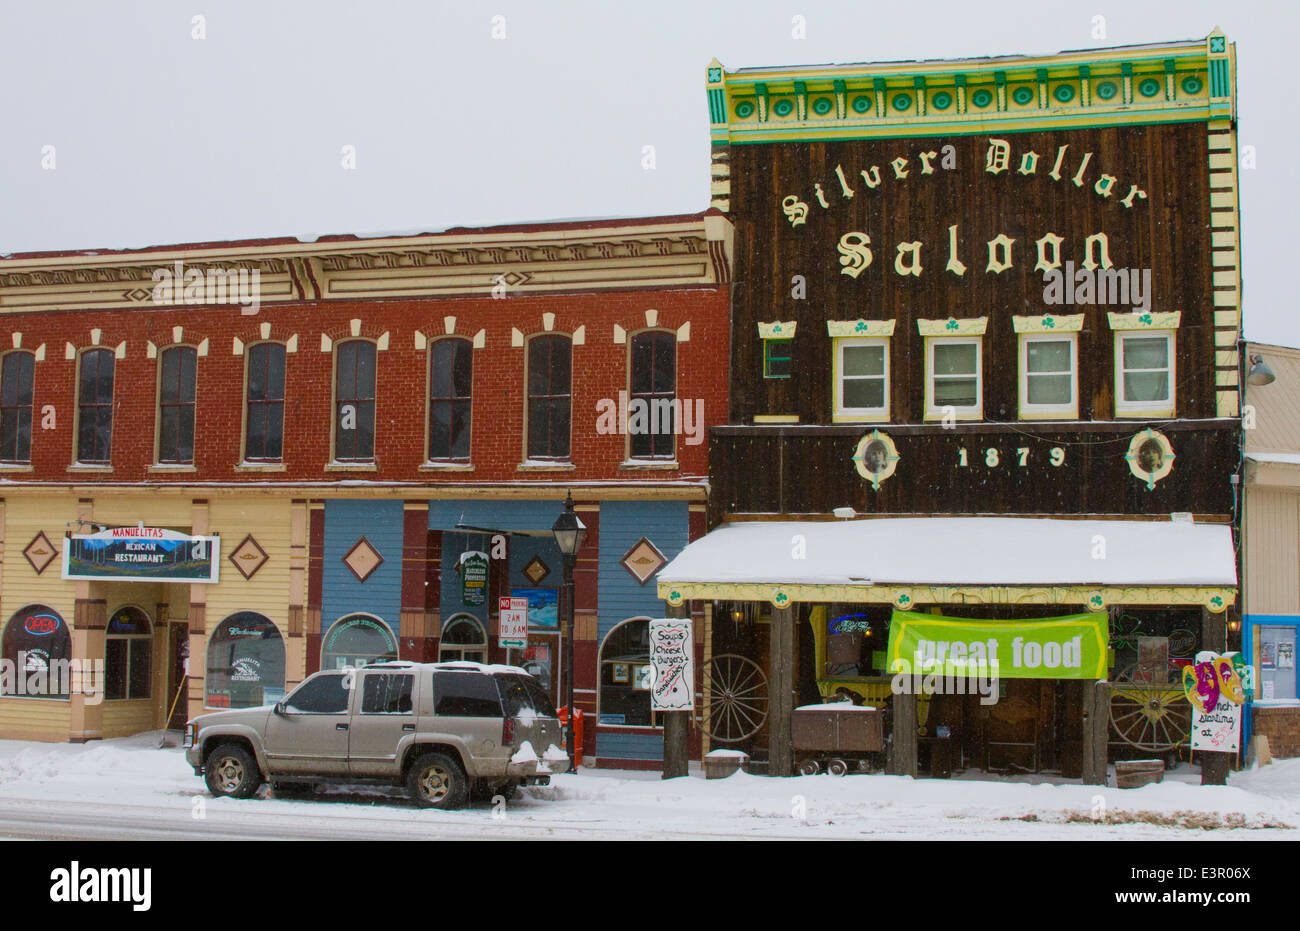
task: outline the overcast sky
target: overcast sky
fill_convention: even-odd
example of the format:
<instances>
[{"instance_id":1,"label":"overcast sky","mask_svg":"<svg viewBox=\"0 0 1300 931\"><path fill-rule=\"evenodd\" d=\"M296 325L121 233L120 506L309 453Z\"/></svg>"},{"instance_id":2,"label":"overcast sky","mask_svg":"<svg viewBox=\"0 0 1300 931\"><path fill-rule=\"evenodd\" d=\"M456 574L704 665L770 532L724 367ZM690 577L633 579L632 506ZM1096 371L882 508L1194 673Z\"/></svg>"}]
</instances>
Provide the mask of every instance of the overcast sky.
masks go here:
<instances>
[{"instance_id":1,"label":"overcast sky","mask_svg":"<svg viewBox=\"0 0 1300 931\"><path fill-rule=\"evenodd\" d=\"M1295 267L1293 214L1300 198L1295 81L1281 78L1284 65L1293 68L1297 7L1289 0L1212 3L1199 0L993 3L972 0L656 2L511 2L203 0L5 2L0 12L0 253L148 245L275 236L407 230L567 218L696 212L708 206L709 162L705 67L714 55L728 67L1037 53L1203 37L1217 24L1238 47L1239 145L1255 147L1257 168L1241 172L1247 337L1300 346L1286 269ZM655 170L641 168L645 145L655 146ZM796 14L806 21L806 39L791 37ZM493 39L493 17L504 16L505 39ZM343 147L354 146L355 169L344 169ZM1106 39L1093 38L1095 16L1104 16ZM54 146L54 170L41 167L46 146ZM205 38L192 37L200 14Z\"/></svg>"}]
</instances>

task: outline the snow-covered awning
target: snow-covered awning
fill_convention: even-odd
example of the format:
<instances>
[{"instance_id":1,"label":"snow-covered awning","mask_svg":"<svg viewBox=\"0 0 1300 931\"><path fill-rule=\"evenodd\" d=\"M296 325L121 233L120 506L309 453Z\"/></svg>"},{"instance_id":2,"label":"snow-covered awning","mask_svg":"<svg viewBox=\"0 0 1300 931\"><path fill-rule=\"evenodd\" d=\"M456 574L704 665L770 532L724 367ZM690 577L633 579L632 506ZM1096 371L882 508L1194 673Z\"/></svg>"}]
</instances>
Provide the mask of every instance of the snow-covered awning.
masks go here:
<instances>
[{"instance_id":1,"label":"snow-covered awning","mask_svg":"<svg viewBox=\"0 0 1300 931\"><path fill-rule=\"evenodd\" d=\"M1221 611L1234 600L1238 574L1229 526L1160 521L1084 520L978 517L856 519L844 521L740 521L726 524L689 545L657 575L659 594L673 604L694 597L775 600L828 600L892 602L902 607L929 602L1083 603L1098 608L1110 603L1202 604ZM963 587L967 594L957 598L924 589ZM983 595L978 590L991 588L1002 591ZM834 588L817 597L816 588Z\"/></svg>"}]
</instances>

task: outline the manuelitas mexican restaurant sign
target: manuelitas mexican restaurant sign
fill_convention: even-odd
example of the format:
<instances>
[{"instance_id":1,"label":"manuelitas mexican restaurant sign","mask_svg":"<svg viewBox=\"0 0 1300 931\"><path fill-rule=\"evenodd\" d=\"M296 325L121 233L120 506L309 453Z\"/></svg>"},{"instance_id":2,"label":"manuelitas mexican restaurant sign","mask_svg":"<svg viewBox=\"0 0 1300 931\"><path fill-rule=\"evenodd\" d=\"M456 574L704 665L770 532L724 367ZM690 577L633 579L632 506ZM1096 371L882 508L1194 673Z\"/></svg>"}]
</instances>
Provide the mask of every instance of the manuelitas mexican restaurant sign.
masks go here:
<instances>
[{"instance_id":1,"label":"manuelitas mexican restaurant sign","mask_svg":"<svg viewBox=\"0 0 1300 931\"><path fill-rule=\"evenodd\" d=\"M910 612L893 611L887 653L888 670L892 673L990 678L1101 679L1107 675L1107 613L1101 612L1037 620L1005 621L973 620Z\"/></svg>"},{"instance_id":2,"label":"manuelitas mexican restaurant sign","mask_svg":"<svg viewBox=\"0 0 1300 931\"><path fill-rule=\"evenodd\" d=\"M64 540L62 578L73 580L94 580L111 579L122 581L217 583L219 575L219 536L192 536L167 529L135 527L108 529L89 535L67 535Z\"/></svg>"}]
</instances>

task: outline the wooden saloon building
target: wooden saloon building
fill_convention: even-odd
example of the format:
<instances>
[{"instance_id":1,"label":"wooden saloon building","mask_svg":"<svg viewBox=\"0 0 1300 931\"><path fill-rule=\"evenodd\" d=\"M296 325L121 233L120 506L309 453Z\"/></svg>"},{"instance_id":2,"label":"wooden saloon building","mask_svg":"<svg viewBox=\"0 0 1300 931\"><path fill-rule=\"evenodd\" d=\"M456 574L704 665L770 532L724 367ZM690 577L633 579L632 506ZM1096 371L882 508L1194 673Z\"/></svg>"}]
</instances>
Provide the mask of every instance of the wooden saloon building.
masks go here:
<instances>
[{"instance_id":1,"label":"wooden saloon building","mask_svg":"<svg viewBox=\"0 0 1300 931\"><path fill-rule=\"evenodd\" d=\"M741 748L775 774L814 770L792 725L796 707L838 698L882 709L891 771L1047 771L1103 782L1108 758L1186 754L1189 709L1181 695L1181 668L1201 649L1223 649L1237 606L1238 571L1233 528L1239 461L1239 273L1234 47L1218 30L1201 40L1033 57L727 70L715 60L708 68L713 202L735 224L729 423L711 428L709 534L687 546L657 577L663 599L704 609L706 748ZM961 694L955 679L994 671L989 693ZM931 684L895 675L908 666Z\"/></svg>"}]
</instances>

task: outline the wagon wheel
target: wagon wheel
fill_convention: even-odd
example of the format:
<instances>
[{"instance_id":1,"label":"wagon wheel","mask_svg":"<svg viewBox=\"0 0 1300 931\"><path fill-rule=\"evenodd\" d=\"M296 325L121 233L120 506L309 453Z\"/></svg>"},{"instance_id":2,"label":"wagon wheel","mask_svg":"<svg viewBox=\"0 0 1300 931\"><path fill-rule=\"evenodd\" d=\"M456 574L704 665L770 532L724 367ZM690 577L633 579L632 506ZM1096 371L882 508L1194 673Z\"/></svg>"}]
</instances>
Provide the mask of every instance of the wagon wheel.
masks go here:
<instances>
[{"instance_id":1,"label":"wagon wheel","mask_svg":"<svg viewBox=\"0 0 1300 931\"><path fill-rule=\"evenodd\" d=\"M738 742L750 737L760 729L767 716L767 676L754 661L736 654L724 654L713 658L704 671L703 684L709 704L704 728L709 737L719 742Z\"/></svg>"},{"instance_id":2,"label":"wagon wheel","mask_svg":"<svg viewBox=\"0 0 1300 931\"><path fill-rule=\"evenodd\" d=\"M1191 707L1184 694L1181 683L1159 684L1144 680L1147 674L1137 663L1128 667L1117 676L1112 688L1110 700L1110 720L1113 731L1125 742L1144 751L1166 751L1176 748L1187 741L1191 731Z\"/></svg>"}]
</instances>

